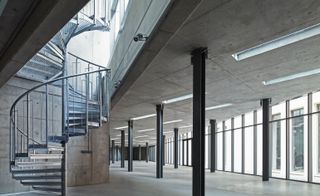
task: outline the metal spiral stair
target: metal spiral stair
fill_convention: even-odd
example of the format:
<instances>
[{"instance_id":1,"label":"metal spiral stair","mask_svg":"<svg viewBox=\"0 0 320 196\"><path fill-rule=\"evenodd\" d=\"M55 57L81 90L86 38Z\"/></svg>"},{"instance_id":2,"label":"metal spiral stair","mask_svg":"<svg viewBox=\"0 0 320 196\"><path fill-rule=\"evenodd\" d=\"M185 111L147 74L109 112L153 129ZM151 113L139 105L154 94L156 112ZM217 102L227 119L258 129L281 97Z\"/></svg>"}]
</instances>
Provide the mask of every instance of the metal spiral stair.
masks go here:
<instances>
[{"instance_id":1,"label":"metal spiral stair","mask_svg":"<svg viewBox=\"0 0 320 196\"><path fill-rule=\"evenodd\" d=\"M108 0L92 0L75 16L18 72L17 76L42 83L19 96L12 106L10 112L10 169L13 179L18 180L23 185L31 187L35 190L60 195L66 195L66 146L70 137L85 136L95 129L101 127L102 123L107 121L109 113L109 102L108 86L110 70L67 52L67 45L72 38L84 32L97 30L102 31L109 31L109 17L107 16ZM84 153L91 153L89 148L78 150Z\"/></svg>"}]
</instances>

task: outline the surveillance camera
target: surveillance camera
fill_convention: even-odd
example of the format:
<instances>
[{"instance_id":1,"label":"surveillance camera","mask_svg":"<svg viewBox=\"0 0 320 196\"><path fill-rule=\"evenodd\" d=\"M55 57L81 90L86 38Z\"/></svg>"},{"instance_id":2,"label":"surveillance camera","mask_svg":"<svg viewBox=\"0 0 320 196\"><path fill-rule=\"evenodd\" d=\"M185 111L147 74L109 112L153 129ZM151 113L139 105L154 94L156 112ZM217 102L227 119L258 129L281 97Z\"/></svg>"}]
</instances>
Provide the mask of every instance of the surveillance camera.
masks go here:
<instances>
[{"instance_id":1,"label":"surveillance camera","mask_svg":"<svg viewBox=\"0 0 320 196\"><path fill-rule=\"evenodd\" d=\"M133 38L135 42L142 41L146 41L148 38L148 36L144 35L140 33L138 34Z\"/></svg>"}]
</instances>

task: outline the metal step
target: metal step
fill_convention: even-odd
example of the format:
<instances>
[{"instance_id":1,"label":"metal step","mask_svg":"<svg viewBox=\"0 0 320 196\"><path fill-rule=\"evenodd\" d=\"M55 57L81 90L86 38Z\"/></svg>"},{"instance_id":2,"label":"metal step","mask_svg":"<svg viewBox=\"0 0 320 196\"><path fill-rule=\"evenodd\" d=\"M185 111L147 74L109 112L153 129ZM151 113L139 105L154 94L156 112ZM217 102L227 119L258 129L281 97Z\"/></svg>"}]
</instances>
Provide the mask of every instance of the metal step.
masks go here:
<instances>
[{"instance_id":1,"label":"metal step","mask_svg":"<svg viewBox=\"0 0 320 196\"><path fill-rule=\"evenodd\" d=\"M31 148L34 149L40 149L47 148L47 145L45 144L30 144L28 145L29 149Z\"/></svg>"},{"instance_id":2,"label":"metal step","mask_svg":"<svg viewBox=\"0 0 320 196\"><path fill-rule=\"evenodd\" d=\"M16 176L18 175L13 175L13 178L17 180L38 180L53 179L61 179L62 176L60 175L20 175Z\"/></svg>"},{"instance_id":3,"label":"metal step","mask_svg":"<svg viewBox=\"0 0 320 196\"><path fill-rule=\"evenodd\" d=\"M62 169L60 168L48 168L44 169L12 169L12 173L15 174L29 174L44 173L55 173L62 172Z\"/></svg>"},{"instance_id":4,"label":"metal step","mask_svg":"<svg viewBox=\"0 0 320 196\"><path fill-rule=\"evenodd\" d=\"M64 155L60 154L30 154L30 159L62 159L62 156Z\"/></svg>"},{"instance_id":5,"label":"metal step","mask_svg":"<svg viewBox=\"0 0 320 196\"><path fill-rule=\"evenodd\" d=\"M20 157L28 157L28 153L16 153L15 156L19 158Z\"/></svg>"},{"instance_id":6,"label":"metal step","mask_svg":"<svg viewBox=\"0 0 320 196\"><path fill-rule=\"evenodd\" d=\"M42 161L40 162L16 162L16 166L21 167L30 167L30 166L34 167L43 166L41 167L48 166L59 166L61 165L61 161L54 162Z\"/></svg>"},{"instance_id":7,"label":"metal step","mask_svg":"<svg viewBox=\"0 0 320 196\"><path fill-rule=\"evenodd\" d=\"M28 186L32 185L45 186L57 186L61 185L61 182L59 181L26 181L22 180L21 182L20 180L21 184L26 185L30 185Z\"/></svg>"},{"instance_id":8,"label":"metal step","mask_svg":"<svg viewBox=\"0 0 320 196\"><path fill-rule=\"evenodd\" d=\"M41 187L36 186L32 186L33 189L36 190L40 191L55 192L60 192L58 193L62 192L62 189L60 188L46 187L41 186Z\"/></svg>"}]
</instances>

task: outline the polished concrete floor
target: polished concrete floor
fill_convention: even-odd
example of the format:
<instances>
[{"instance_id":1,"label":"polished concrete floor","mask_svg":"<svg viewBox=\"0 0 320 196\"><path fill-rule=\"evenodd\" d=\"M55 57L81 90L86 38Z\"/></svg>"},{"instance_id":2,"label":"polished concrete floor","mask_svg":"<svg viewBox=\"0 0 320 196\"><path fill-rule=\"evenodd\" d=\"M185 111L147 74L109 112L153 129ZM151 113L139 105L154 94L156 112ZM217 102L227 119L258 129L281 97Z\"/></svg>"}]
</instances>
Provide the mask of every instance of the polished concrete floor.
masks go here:
<instances>
[{"instance_id":1,"label":"polished concrete floor","mask_svg":"<svg viewBox=\"0 0 320 196\"><path fill-rule=\"evenodd\" d=\"M111 165L110 172L110 183L90 186L72 187L68 189L68 196L75 196L152 196L191 196L192 187L191 186L192 169L189 167L179 167L179 169L175 169L171 166L164 166L164 179L155 179L155 164L151 162L147 164L144 162L134 162L134 171L129 173L126 168L120 168L118 163ZM206 195L229 196L240 195L238 196L251 195L275 195L279 196L284 195L308 196L319 195L320 191L320 185L282 180L271 179L269 182L262 182L260 177L219 172L215 173L206 172ZM31 193L22 195L42 195L36 192Z\"/></svg>"}]
</instances>

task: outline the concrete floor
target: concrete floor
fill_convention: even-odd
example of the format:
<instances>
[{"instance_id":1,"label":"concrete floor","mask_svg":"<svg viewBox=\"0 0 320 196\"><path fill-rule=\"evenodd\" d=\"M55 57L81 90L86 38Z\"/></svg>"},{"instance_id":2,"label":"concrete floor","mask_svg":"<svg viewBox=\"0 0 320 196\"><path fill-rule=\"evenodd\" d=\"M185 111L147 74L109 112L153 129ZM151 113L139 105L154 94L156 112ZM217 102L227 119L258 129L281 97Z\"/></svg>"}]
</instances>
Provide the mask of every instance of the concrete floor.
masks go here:
<instances>
[{"instance_id":1,"label":"concrete floor","mask_svg":"<svg viewBox=\"0 0 320 196\"><path fill-rule=\"evenodd\" d=\"M133 196L191 196L191 175L192 169L189 167L179 167L179 169L175 169L171 166L165 166L164 171L164 179L155 179L155 163L134 162L134 171L131 173L127 172L127 169L120 168L118 163L111 165L110 172L110 183L98 185L75 187L68 188L68 196L122 196L126 195ZM289 196L295 195L300 196L304 195L313 196L319 195L320 189L320 185L297 182L291 181L271 179L269 182L262 182L260 177L256 177L252 176L219 172L212 174L208 172L206 174L206 195L229 196L240 195L238 196L251 195L291 195ZM22 195L41 195L41 194L34 192Z\"/></svg>"}]
</instances>

